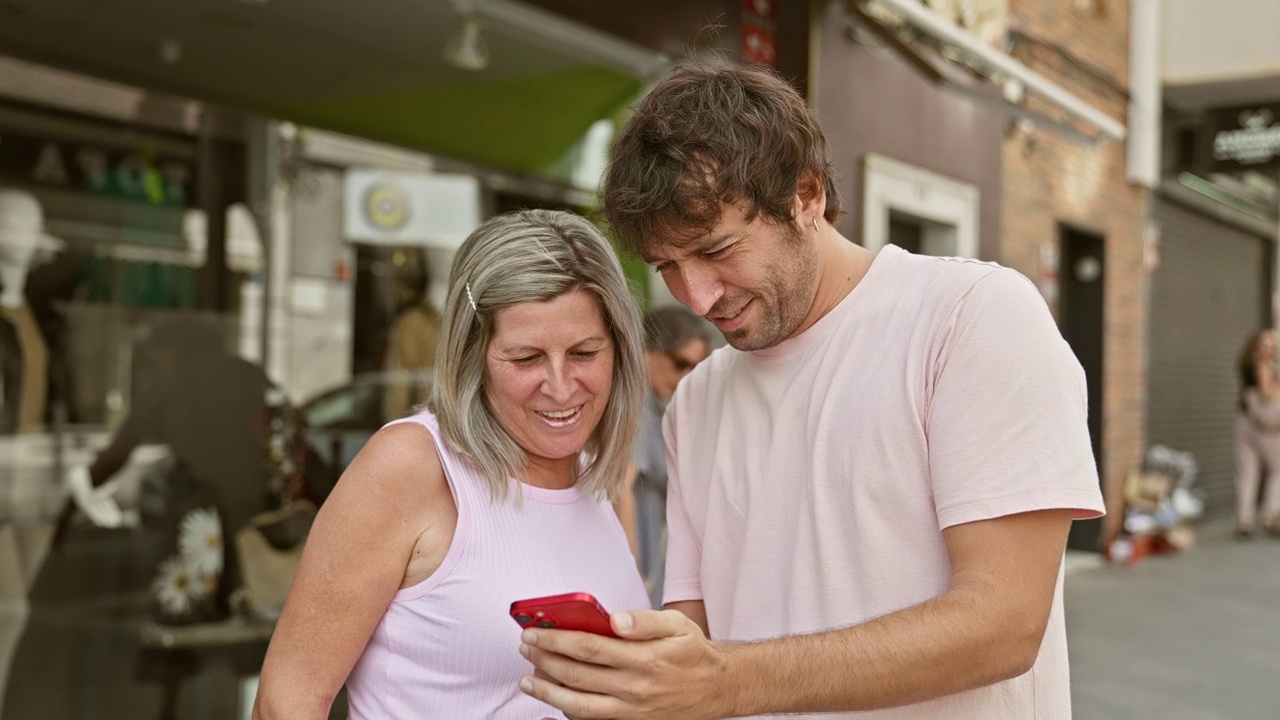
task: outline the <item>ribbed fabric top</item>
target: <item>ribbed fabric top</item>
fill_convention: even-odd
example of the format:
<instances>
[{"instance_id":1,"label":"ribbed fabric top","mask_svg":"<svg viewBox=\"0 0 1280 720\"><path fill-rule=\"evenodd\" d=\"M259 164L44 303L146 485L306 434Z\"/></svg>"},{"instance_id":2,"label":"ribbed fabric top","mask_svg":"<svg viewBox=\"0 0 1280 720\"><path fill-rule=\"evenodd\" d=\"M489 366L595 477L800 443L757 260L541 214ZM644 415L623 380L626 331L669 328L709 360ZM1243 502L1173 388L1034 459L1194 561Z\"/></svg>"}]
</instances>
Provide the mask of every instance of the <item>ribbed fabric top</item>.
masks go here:
<instances>
[{"instance_id":1,"label":"ribbed fabric top","mask_svg":"<svg viewBox=\"0 0 1280 720\"><path fill-rule=\"evenodd\" d=\"M445 445L434 415L426 410L396 423L419 423L435 443L459 512L454 539L440 568L425 581L397 592L347 681L351 720L487 718L521 720L565 717L559 711L520 692L517 682L533 668L518 652L520 629L507 612L513 600L571 592L590 592L609 610L648 608L648 599L618 519L607 502L597 502L576 488L553 490L512 483L512 494L503 502L492 501L485 479ZM518 507L513 497L517 491L524 497Z\"/></svg>"}]
</instances>

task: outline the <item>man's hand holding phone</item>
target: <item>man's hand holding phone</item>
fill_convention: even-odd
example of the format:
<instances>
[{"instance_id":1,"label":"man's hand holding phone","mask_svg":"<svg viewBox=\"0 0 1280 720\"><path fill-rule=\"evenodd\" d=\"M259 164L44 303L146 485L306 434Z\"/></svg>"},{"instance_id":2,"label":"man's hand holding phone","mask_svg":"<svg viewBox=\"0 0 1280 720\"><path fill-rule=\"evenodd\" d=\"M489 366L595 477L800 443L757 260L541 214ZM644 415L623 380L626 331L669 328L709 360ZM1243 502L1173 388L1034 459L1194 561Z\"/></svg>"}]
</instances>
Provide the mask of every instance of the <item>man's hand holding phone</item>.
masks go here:
<instances>
[{"instance_id":1,"label":"man's hand holding phone","mask_svg":"<svg viewBox=\"0 0 1280 720\"><path fill-rule=\"evenodd\" d=\"M520 653L534 664L537 674L520 680L523 692L560 709L573 718L668 718L672 720L729 716L731 693L719 685L726 677L726 650L706 639L700 627L679 611L633 610L606 615L602 633L598 614L589 626L582 624L577 610L567 615L555 614L542 625L529 612L547 608L546 598L540 605L527 601L519 609L528 620L524 621ZM577 607L589 616L596 611ZM580 632L562 632L573 628Z\"/></svg>"}]
</instances>

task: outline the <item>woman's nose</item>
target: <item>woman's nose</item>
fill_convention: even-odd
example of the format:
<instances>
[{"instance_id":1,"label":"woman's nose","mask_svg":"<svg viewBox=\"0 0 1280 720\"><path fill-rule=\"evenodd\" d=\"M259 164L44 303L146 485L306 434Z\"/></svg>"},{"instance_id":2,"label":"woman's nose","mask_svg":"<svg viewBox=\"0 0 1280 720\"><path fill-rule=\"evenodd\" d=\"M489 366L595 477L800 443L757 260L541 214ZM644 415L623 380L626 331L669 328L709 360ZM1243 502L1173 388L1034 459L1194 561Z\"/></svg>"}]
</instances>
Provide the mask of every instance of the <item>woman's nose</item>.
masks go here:
<instances>
[{"instance_id":1,"label":"woman's nose","mask_svg":"<svg viewBox=\"0 0 1280 720\"><path fill-rule=\"evenodd\" d=\"M553 359L548 365L548 371L542 389L545 394L557 402L566 402L571 398L575 388L575 382L572 377L568 363L561 359Z\"/></svg>"}]
</instances>

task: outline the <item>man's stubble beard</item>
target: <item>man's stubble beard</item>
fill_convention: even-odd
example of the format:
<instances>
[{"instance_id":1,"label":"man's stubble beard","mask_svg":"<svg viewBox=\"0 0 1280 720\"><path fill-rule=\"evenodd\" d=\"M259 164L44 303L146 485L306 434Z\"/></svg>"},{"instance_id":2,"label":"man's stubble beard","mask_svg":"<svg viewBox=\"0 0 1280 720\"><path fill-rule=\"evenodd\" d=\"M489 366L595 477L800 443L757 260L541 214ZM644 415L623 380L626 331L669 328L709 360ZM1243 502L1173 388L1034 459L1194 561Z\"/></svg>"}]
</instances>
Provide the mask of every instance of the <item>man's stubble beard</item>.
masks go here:
<instances>
[{"instance_id":1,"label":"man's stubble beard","mask_svg":"<svg viewBox=\"0 0 1280 720\"><path fill-rule=\"evenodd\" d=\"M736 349L749 352L774 347L790 337L805 319L815 296L818 265L818 254L815 240L805 237L802 231L787 223L784 227L784 250L779 261L767 267L764 277L779 280L773 287L780 289L774 304L765 306L763 297L756 295L756 302L763 303L756 309L763 312L756 322L724 335L727 342Z\"/></svg>"}]
</instances>

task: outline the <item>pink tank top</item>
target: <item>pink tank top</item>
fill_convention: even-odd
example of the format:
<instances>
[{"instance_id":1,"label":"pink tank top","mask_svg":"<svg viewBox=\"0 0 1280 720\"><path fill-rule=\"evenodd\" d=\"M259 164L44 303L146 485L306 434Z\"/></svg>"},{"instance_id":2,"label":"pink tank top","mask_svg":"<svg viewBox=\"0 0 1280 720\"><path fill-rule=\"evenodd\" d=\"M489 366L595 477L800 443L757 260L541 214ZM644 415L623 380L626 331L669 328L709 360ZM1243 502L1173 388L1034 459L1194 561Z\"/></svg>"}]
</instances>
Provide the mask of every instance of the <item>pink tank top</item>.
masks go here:
<instances>
[{"instance_id":1,"label":"pink tank top","mask_svg":"<svg viewBox=\"0 0 1280 720\"><path fill-rule=\"evenodd\" d=\"M500 503L492 500L485 480L444 444L435 416L426 410L401 421L421 424L434 440L459 512L454 539L439 569L425 581L397 592L347 681L351 720L487 718L521 720L564 717L559 711L520 692L517 681L533 668L518 652L520 628L507 613L512 600L578 591L590 592L609 610L648 608L648 599L618 519L607 502L597 502L575 488L554 490L522 485L523 503L517 508L512 495Z\"/></svg>"}]
</instances>

